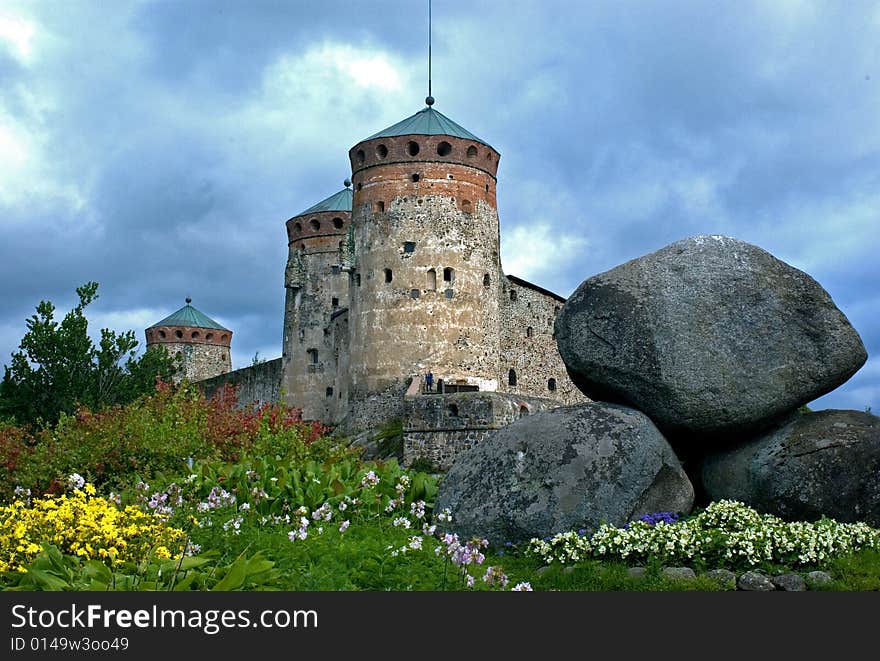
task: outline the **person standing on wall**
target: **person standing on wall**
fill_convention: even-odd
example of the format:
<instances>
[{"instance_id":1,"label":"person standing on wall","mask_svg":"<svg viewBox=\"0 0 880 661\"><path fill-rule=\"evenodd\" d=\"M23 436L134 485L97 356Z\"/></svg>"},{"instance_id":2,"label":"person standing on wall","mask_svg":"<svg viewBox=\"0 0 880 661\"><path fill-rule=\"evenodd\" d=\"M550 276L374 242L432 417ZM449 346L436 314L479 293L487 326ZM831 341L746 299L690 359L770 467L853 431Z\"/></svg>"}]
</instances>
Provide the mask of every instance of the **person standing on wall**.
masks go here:
<instances>
[{"instance_id":1,"label":"person standing on wall","mask_svg":"<svg viewBox=\"0 0 880 661\"><path fill-rule=\"evenodd\" d=\"M426 387L427 392L433 392L433 374L429 371L426 375L425 379Z\"/></svg>"}]
</instances>

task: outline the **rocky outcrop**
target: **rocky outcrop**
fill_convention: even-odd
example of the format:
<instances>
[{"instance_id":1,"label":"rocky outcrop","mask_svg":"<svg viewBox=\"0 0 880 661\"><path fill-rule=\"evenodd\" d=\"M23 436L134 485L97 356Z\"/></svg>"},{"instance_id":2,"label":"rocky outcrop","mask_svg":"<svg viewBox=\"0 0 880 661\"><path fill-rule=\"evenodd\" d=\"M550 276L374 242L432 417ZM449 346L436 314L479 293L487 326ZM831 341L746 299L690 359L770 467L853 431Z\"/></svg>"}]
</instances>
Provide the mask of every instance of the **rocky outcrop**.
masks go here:
<instances>
[{"instance_id":1,"label":"rocky outcrop","mask_svg":"<svg viewBox=\"0 0 880 661\"><path fill-rule=\"evenodd\" d=\"M453 513L452 529L464 537L481 536L493 543L516 542L582 528L596 528L603 521L620 526L642 514L660 511L689 512L693 503L693 489L670 446L650 420L638 411L613 404L594 403L560 408L523 418L460 455L440 484L434 508L439 511L449 506Z\"/></svg>"},{"instance_id":2,"label":"rocky outcrop","mask_svg":"<svg viewBox=\"0 0 880 661\"><path fill-rule=\"evenodd\" d=\"M874 526L880 525L880 418L865 412L836 410L826 410L800 415L789 424L743 446L706 456L702 472L703 486L713 500L725 498L740 500L761 511L771 513L788 520L815 520L824 515L845 522L863 521Z\"/></svg>"},{"instance_id":3,"label":"rocky outcrop","mask_svg":"<svg viewBox=\"0 0 880 661\"><path fill-rule=\"evenodd\" d=\"M559 351L575 384L592 399L630 405L648 415L669 438L697 439L705 445L769 428L803 405L841 385L865 363L867 355L861 339L827 293L814 279L757 247L729 237L699 236L686 239L585 280L568 300L556 320L555 330Z\"/></svg>"}]
</instances>

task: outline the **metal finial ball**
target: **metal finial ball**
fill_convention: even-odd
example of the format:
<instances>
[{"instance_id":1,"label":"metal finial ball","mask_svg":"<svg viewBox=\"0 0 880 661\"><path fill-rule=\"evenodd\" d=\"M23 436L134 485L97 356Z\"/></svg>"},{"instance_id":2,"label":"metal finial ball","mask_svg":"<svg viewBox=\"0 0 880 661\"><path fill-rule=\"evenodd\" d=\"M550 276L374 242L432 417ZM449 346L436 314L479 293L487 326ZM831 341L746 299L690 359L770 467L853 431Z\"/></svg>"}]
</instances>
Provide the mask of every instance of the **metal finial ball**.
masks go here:
<instances>
[{"instance_id":1,"label":"metal finial ball","mask_svg":"<svg viewBox=\"0 0 880 661\"><path fill-rule=\"evenodd\" d=\"M428 106L432 106L434 104L435 100L433 96L430 96L426 97L425 102Z\"/></svg>"},{"instance_id":2,"label":"metal finial ball","mask_svg":"<svg viewBox=\"0 0 880 661\"><path fill-rule=\"evenodd\" d=\"M191 304L192 300L188 295L185 300L187 305Z\"/></svg>"},{"instance_id":3,"label":"metal finial ball","mask_svg":"<svg viewBox=\"0 0 880 661\"><path fill-rule=\"evenodd\" d=\"M351 186L352 184L351 180L347 178L344 181L344 186L347 188Z\"/></svg>"}]
</instances>

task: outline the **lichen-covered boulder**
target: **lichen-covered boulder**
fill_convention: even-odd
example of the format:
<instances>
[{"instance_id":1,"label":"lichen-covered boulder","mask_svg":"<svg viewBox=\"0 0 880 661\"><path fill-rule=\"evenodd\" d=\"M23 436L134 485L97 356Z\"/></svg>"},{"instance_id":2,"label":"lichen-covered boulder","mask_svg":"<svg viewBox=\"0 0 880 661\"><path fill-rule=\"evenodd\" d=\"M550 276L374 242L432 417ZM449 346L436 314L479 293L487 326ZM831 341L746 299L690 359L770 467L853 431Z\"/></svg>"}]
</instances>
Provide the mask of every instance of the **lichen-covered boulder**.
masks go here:
<instances>
[{"instance_id":1,"label":"lichen-covered boulder","mask_svg":"<svg viewBox=\"0 0 880 661\"><path fill-rule=\"evenodd\" d=\"M699 236L681 240L653 253L628 262L584 281L568 300L556 320L555 333L560 353L574 383L591 399L626 404L645 412L672 441L680 437L699 438L705 443L768 428L799 407L845 383L868 358L862 340L825 290L810 276L786 264L760 248L726 236Z\"/></svg>"},{"instance_id":2,"label":"lichen-covered boulder","mask_svg":"<svg viewBox=\"0 0 880 661\"><path fill-rule=\"evenodd\" d=\"M620 405L593 403L554 409L523 418L459 455L440 484L434 510L451 509L454 518L450 528L465 537L480 536L495 544L518 542L572 530L598 527L602 521L619 526L643 514L661 511L689 512L693 504L694 491L674 452L652 422L640 412Z\"/></svg>"},{"instance_id":3,"label":"lichen-covered boulder","mask_svg":"<svg viewBox=\"0 0 880 661\"><path fill-rule=\"evenodd\" d=\"M823 410L798 416L788 424L743 446L709 455L705 458L702 473L703 488L712 499L733 499L742 501L760 511L773 514L788 520L815 520L824 515L842 522L862 521L880 527L880 418L865 412L840 410Z\"/></svg>"}]
</instances>

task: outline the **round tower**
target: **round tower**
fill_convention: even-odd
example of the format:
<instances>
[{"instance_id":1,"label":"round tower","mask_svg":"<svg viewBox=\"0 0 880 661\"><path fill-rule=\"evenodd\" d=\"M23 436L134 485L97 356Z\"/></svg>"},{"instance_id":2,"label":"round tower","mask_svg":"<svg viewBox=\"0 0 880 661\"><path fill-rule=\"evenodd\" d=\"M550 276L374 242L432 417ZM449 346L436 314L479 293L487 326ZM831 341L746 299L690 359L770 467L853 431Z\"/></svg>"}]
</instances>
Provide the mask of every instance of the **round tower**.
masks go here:
<instances>
[{"instance_id":1,"label":"round tower","mask_svg":"<svg viewBox=\"0 0 880 661\"><path fill-rule=\"evenodd\" d=\"M499 360L499 223L496 204L496 175L500 154L492 147L433 108L430 96L428 106L406 119L356 144L349 152L354 186L352 216L356 260L351 274L350 359L352 411L372 415L363 403L382 392L400 397L409 379L420 381L431 370L435 383L448 390L496 390Z\"/></svg>"},{"instance_id":2,"label":"round tower","mask_svg":"<svg viewBox=\"0 0 880 661\"><path fill-rule=\"evenodd\" d=\"M145 330L147 348L154 346L164 346L170 355L179 355L182 362L180 371L175 379L175 383L184 378L192 382L203 380L232 370L230 350L233 333L192 306L191 299L187 297L185 306Z\"/></svg>"},{"instance_id":3,"label":"round tower","mask_svg":"<svg viewBox=\"0 0 880 661\"><path fill-rule=\"evenodd\" d=\"M351 181L345 180L345 188L286 221L289 254L285 277L286 299L283 335L282 386L286 402L302 409L304 418L333 423L344 413L347 403L346 383L337 383L338 337L329 329L332 321L347 310L349 302L348 259L352 201Z\"/></svg>"}]
</instances>

